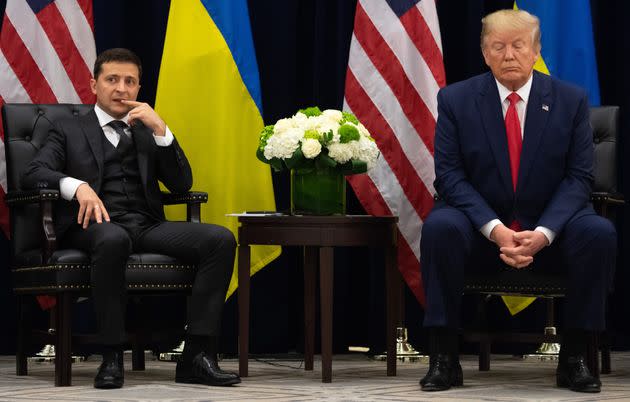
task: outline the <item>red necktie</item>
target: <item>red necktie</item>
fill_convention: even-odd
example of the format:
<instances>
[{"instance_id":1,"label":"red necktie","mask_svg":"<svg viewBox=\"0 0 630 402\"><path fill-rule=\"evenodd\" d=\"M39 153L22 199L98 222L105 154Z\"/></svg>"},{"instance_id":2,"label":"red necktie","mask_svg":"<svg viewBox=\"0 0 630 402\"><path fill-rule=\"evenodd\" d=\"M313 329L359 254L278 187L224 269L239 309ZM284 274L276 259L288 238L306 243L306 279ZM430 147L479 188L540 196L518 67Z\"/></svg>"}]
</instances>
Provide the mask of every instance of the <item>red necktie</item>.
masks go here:
<instances>
[{"instance_id":1,"label":"red necktie","mask_svg":"<svg viewBox=\"0 0 630 402\"><path fill-rule=\"evenodd\" d=\"M516 103L522 98L515 92L512 92L507 98L510 103L505 116L505 122L508 148L512 181L514 191L516 190L522 145L522 139L520 123L516 107ZM517 221L513 221L510 225L510 228L516 231L520 231L520 226Z\"/></svg>"}]
</instances>

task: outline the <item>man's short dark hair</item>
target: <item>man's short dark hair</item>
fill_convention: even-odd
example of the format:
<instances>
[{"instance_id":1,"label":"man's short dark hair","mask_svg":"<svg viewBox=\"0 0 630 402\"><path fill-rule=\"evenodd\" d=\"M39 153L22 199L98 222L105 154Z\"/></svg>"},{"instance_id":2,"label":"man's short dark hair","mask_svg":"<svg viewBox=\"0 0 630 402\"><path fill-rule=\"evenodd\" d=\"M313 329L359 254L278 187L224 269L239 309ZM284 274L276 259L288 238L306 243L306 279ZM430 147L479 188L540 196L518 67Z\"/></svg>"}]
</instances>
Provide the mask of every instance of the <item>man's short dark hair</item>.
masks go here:
<instances>
[{"instance_id":1,"label":"man's short dark hair","mask_svg":"<svg viewBox=\"0 0 630 402\"><path fill-rule=\"evenodd\" d=\"M113 48L101 52L97 57L94 66L94 79L97 79L102 70L102 65L105 63L114 62L135 64L138 68L139 76L140 80L142 76L142 65L139 57L135 53L128 49L124 48Z\"/></svg>"}]
</instances>

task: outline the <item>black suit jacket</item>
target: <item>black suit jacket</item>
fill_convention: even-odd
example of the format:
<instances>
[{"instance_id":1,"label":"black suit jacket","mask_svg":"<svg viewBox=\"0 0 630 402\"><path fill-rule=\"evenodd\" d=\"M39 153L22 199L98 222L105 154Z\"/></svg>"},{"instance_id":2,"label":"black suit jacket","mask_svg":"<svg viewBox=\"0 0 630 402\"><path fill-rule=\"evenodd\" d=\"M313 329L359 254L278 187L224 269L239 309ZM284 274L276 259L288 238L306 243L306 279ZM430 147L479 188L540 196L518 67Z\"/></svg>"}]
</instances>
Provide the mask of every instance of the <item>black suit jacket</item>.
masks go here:
<instances>
[{"instance_id":1,"label":"black suit jacket","mask_svg":"<svg viewBox=\"0 0 630 402\"><path fill-rule=\"evenodd\" d=\"M47 141L26 169L21 179L23 188L49 188L58 189L60 178L73 177L87 182L98 195L100 191L103 177L104 153L102 143L103 131L93 110L80 118L58 121L49 133ZM186 156L175 139L169 147L161 147L156 144L151 130L138 121L131 129L136 146L139 169L144 192L151 214L159 220L165 220L158 181L162 182L170 192L184 192L189 190L192 185L192 172ZM61 201L57 204L55 225L59 237L73 224L76 224L79 206L77 200L69 201Z\"/></svg>"}]
</instances>

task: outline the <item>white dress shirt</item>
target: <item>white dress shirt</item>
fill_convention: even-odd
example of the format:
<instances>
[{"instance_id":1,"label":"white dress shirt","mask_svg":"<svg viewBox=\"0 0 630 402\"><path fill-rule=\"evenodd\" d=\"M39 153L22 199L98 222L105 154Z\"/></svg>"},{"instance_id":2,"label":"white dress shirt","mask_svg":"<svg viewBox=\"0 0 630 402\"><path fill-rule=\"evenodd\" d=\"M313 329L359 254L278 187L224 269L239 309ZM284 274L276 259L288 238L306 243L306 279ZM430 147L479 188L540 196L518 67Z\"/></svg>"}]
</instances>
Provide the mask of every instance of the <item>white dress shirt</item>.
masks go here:
<instances>
[{"instance_id":1,"label":"white dress shirt","mask_svg":"<svg viewBox=\"0 0 630 402\"><path fill-rule=\"evenodd\" d=\"M516 108L521 130L521 135L523 138L527 105L532 86L533 74L532 74L526 83L520 88L516 92L521 99L516 104ZM502 111L504 119L510 103L508 97L513 91L508 89L495 79L500 97L501 101ZM490 235L493 229L498 225L503 223L498 219L493 219L481 227L480 231L484 236L490 240ZM551 244L555 238L556 234L551 230L545 227L539 226L534 229L543 233Z\"/></svg>"},{"instance_id":2,"label":"white dress shirt","mask_svg":"<svg viewBox=\"0 0 630 402\"><path fill-rule=\"evenodd\" d=\"M120 136L114 129L114 128L108 125L112 120L117 120L105 112L98 105L94 105L94 110L100 125L108 141L116 148L120 140ZM68 176L61 179L59 183L60 193L62 198L69 201L74 198L78 187L85 182L81 180ZM174 137L167 125L165 136L157 136L153 134L154 139L157 145L163 147L170 146L173 141ZM129 127L128 127L123 130L128 136L132 136ZM126 123L128 122L128 115L120 120Z\"/></svg>"}]
</instances>

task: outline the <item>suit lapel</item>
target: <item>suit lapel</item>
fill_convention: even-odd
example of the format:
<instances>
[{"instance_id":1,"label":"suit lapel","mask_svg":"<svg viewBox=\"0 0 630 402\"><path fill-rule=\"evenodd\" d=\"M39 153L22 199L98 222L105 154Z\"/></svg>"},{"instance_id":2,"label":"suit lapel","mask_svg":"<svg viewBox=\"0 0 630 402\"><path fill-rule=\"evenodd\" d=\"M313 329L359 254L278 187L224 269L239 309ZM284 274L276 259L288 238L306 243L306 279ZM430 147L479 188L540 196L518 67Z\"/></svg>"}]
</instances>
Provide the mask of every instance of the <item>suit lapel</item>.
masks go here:
<instances>
[{"instance_id":1,"label":"suit lapel","mask_svg":"<svg viewBox=\"0 0 630 402\"><path fill-rule=\"evenodd\" d=\"M548 119L550 111L552 107L551 89L549 77L535 71L527 107L526 118L524 130L523 143L521 154L517 187L517 193L522 185L524 185L538 150Z\"/></svg>"},{"instance_id":2,"label":"suit lapel","mask_svg":"<svg viewBox=\"0 0 630 402\"><path fill-rule=\"evenodd\" d=\"M505 126L498 89L496 83L492 74L488 73L486 81L482 86L477 99L477 104L484 128L487 139L490 144L492 153L495 159L503 184L504 189L510 194L514 193L510 171L510 167Z\"/></svg>"},{"instance_id":3,"label":"suit lapel","mask_svg":"<svg viewBox=\"0 0 630 402\"><path fill-rule=\"evenodd\" d=\"M100 126L100 124L94 110L93 110L88 113L79 119L82 130L92 151L93 155L98 167L98 177L102 177L104 158L102 144L102 137L104 134Z\"/></svg>"}]
</instances>

